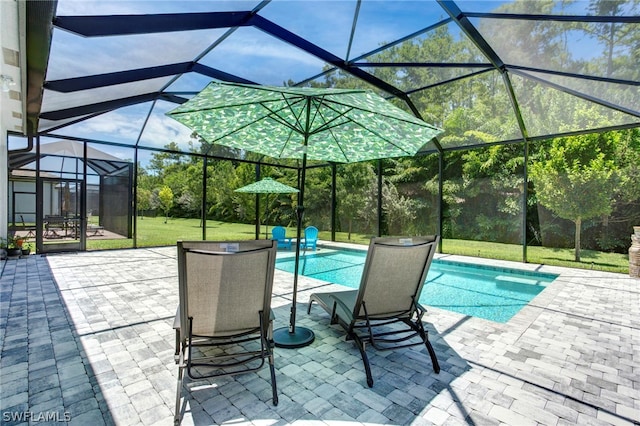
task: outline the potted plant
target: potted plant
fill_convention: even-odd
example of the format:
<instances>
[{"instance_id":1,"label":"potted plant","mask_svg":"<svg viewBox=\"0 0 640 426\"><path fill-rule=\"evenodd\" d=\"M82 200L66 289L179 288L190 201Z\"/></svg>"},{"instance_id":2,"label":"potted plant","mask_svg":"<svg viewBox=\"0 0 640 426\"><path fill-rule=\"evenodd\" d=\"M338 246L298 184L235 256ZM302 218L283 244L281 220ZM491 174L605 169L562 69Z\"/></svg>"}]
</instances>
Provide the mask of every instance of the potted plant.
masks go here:
<instances>
[{"instance_id":1,"label":"potted plant","mask_svg":"<svg viewBox=\"0 0 640 426\"><path fill-rule=\"evenodd\" d=\"M31 252L31 244L29 243L27 243L22 245L22 253L20 253L24 256L29 255Z\"/></svg>"},{"instance_id":2,"label":"potted plant","mask_svg":"<svg viewBox=\"0 0 640 426\"><path fill-rule=\"evenodd\" d=\"M8 242L6 238L2 237L0 237L0 259L5 259L7 256L7 248Z\"/></svg>"},{"instance_id":3,"label":"potted plant","mask_svg":"<svg viewBox=\"0 0 640 426\"><path fill-rule=\"evenodd\" d=\"M24 242L24 238L19 236L15 236L8 239L7 248L7 254L9 257L18 256L22 255L22 247Z\"/></svg>"}]
</instances>

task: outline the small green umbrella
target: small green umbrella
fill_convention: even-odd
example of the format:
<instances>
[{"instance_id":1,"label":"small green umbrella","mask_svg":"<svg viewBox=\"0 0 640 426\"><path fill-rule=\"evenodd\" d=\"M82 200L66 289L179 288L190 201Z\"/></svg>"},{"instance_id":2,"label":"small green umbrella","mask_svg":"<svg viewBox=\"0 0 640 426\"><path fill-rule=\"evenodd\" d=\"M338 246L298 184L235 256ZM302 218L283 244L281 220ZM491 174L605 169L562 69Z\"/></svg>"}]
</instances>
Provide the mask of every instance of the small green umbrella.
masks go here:
<instances>
[{"instance_id":1,"label":"small green umbrella","mask_svg":"<svg viewBox=\"0 0 640 426\"><path fill-rule=\"evenodd\" d=\"M268 225L267 221L268 199L268 194L275 193L281 194L282 193L296 193L300 191L298 189L281 183L269 177L234 190L238 192L260 194L267 194L265 205L265 238L268 238Z\"/></svg>"},{"instance_id":2,"label":"small green umbrella","mask_svg":"<svg viewBox=\"0 0 640 426\"><path fill-rule=\"evenodd\" d=\"M297 87L278 87L212 82L193 98L168 113L173 118L190 128L210 143L259 153L276 158L302 159L298 211L297 241L301 240L305 179L307 159L346 163L414 155L443 131L406 112L368 90ZM297 243L291 310L289 328L274 330L275 346L292 348L307 345L314 340L313 332L303 327L295 328L297 286L299 267L300 247Z\"/></svg>"}]
</instances>

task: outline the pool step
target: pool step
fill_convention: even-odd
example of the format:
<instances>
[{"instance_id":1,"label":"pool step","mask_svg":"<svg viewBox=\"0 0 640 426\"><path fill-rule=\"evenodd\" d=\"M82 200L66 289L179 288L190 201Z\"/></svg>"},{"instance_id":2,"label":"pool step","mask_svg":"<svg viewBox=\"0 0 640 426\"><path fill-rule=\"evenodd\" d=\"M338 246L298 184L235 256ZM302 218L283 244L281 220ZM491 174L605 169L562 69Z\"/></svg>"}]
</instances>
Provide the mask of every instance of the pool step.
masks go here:
<instances>
[{"instance_id":1,"label":"pool step","mask_svg":"<svg viewBox=\"0 0 640 426\"><path fill-rule=\"evenodd\" d=\"M540 285L544 282L539 281L539 280L520 277L504 276L500 275L495 277L496 282L497 281L504 282L509 282L521 284L536 285Z\"/></svg>"},{"instance_id":2,"label":"pool step","mask_svg":"<svg viewBox=\"0 0 640 426\"><path fill-rule=\"evenodd\" d=\"M544 289L546 283L532 278L527 278L500 275L495 277L496 287L523 293L536 294Z\"/></svg>"}]
</instances>

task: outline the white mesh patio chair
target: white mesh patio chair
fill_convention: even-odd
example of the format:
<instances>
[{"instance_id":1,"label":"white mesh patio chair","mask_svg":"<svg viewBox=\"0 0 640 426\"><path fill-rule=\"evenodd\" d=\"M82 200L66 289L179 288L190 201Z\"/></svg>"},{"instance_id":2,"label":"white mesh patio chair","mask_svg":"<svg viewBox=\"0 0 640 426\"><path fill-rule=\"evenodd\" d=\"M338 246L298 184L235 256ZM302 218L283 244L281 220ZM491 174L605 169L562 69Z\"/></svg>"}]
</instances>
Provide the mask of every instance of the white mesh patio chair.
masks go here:
<instances>
[{"instance_id":1,"label":"white mesh patio chair","mask_svg":"<svg viewBox=\"0 0 640 426\"><path fill-rule=\"evenodd\" d=\"M176 362L179 366L175 416L174 420L177 425L181 420L181 397L185 370L188 377L195 380L212 377L233 375L260 370L267 359L270 367L273 405L278 405L273 349L272 328L273 314L270 308L277 246L277 242L272 240L252 240L248 241L220 242L199 241L193 242L178 242L179 307L174 322L176 333Z\"/></svg>"},{"instance_id":2,"label":"white mesh patio chair","mask_svg":"<svg viewBox=\"0 0 640 426\"><path fill-rule=\"evenodd\" d=\"M425 345L431 358L434 371L439 374L440 369L434 350L428 339L428 334L423 325L422 318L426 311L418 302L423 287L439 240L438 236L426 237L401 237L371 238L359 289L311 294L308 309L309 314L314 301L329 313L332 324L339 324L346 332L348 340L353 340L360 352L364 365L368 386L373 387L373 379L366 351L366 343L379 350L392 349L418 345Z\"/></svg>"}]
</instances>

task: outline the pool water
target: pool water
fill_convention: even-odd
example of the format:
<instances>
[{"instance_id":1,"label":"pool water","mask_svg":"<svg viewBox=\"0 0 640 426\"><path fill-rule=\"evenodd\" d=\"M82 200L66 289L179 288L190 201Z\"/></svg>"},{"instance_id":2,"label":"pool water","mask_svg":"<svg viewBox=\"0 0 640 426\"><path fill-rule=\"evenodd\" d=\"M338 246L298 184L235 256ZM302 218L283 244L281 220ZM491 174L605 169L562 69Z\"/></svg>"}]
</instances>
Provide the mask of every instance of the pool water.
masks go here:
<instances>
[{"instance_id":1,"label":"pool water","mask_svg":"<svg viewBox=\"0 0 640 426\"><path fill-rule=\"evenodd\" d=\"M433 259L419 302L424 305L448 310L501 323L506 322L525 306L551 282L558 276L553 274L533 272ZM299 274L354 288L359 287L367 251L342 249L338 250L325 249L327 251L312 253L307 252L300 257ZM294 257L278 258L275 268L293 273L295 261Z\"/></svg>"}]
</instances>

